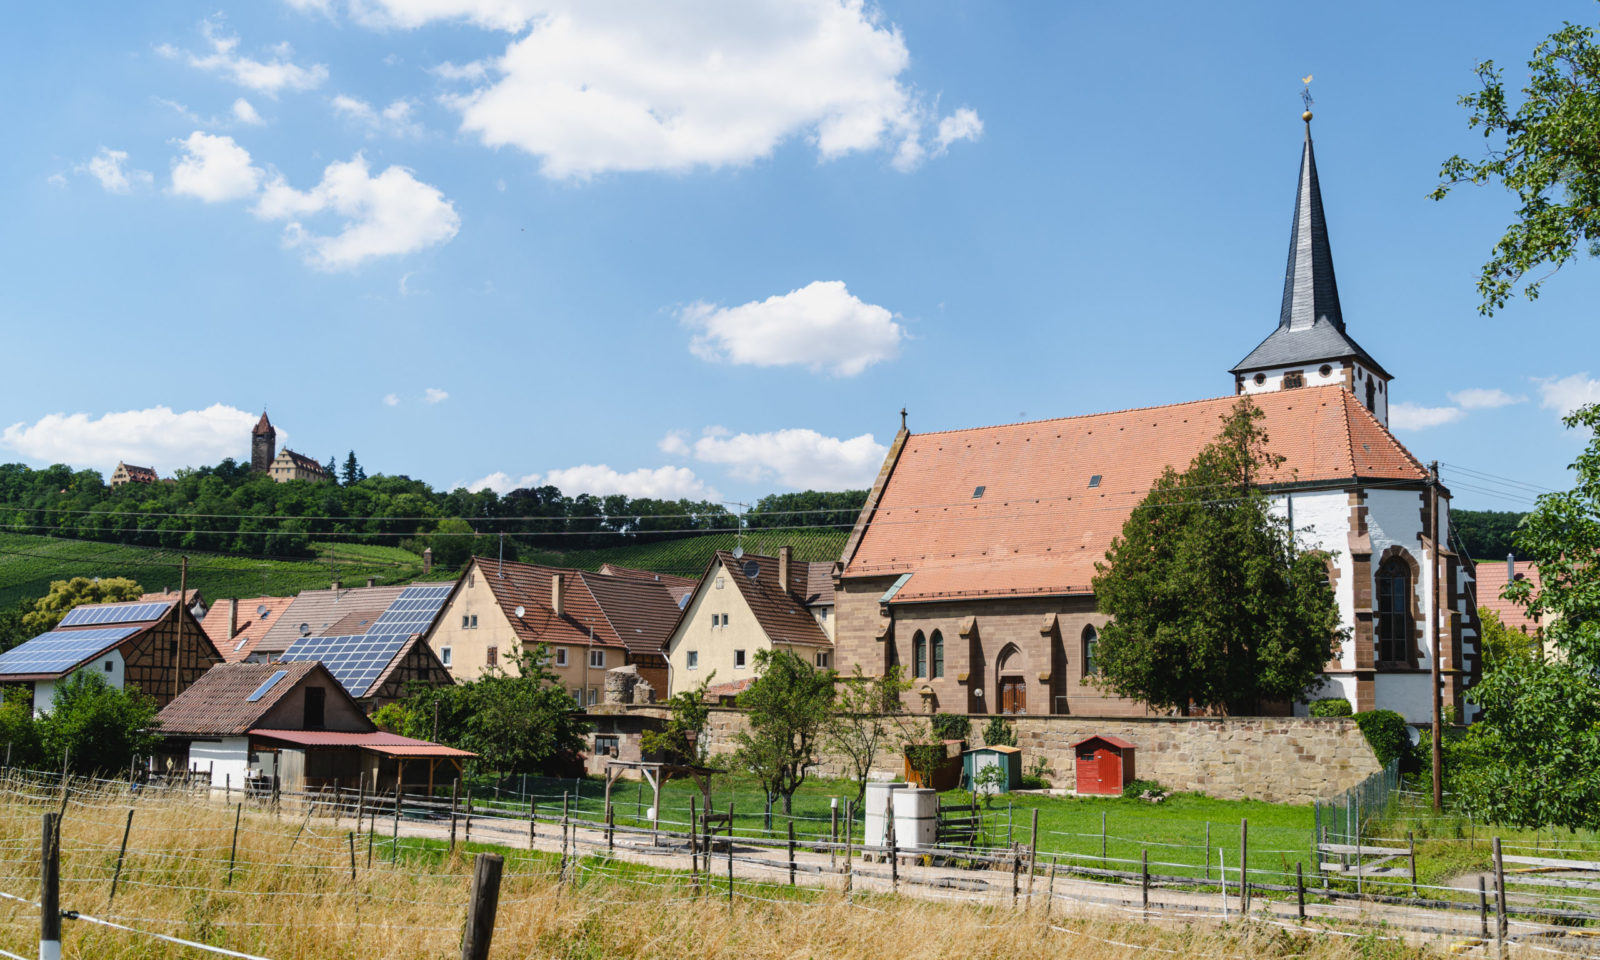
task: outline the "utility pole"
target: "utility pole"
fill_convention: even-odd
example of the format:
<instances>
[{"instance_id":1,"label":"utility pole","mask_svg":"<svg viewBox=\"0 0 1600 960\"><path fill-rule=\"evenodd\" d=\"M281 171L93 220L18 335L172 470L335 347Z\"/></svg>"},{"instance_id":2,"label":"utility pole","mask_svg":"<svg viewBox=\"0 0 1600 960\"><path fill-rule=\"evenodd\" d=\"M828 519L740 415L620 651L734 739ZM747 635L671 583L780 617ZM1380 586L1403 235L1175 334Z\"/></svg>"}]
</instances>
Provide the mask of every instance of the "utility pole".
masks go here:
<instances>
[{"instance_id":1,"label":"utility pole","mask_svg":"<svg viewBox=\"0 0 1600 960\"><path fill-rule=\"evenodd\" d=\"M1430 656L1431 666L1431 687L1432 729L1431 736L1433 808L1436 813L1442 811L1442 693L1441 689L1442 629L1443 600L1441 596L1439 571L1443 558L1443 545L1439 533L1439 499L1438 462L1430 463L1427 485L1430 494L1432 553L1431 571L1433 624Z\"/></svg>"},{"instance_id":2,"label":"utility pole","mask_svg":"<svg viewBox=\"0 0 1600 960\"><path fill-rule=\"evenodd\" d=\"M184 619L186 595L187 564L188 560L186 555L181 558L179 599L175 608L176 634L172 657L171 698L176 699L180 692L180 667L182 646L184 637Z\"/></svg>"}]
</instances>

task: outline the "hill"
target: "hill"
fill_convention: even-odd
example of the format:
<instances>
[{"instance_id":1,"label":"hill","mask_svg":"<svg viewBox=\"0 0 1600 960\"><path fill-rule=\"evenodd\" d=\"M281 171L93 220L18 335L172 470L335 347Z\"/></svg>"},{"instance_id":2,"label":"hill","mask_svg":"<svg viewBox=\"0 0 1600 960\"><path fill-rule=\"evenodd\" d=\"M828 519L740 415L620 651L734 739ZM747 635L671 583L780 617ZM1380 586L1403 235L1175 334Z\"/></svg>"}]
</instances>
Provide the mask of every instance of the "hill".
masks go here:
<instances>
[{"instance_id":1,"label":"hill","mask_svg":"<svg viewBox=\"0 0 1600 960\"><path fill-rule=\"evenodd\" d=\"M834 561L839 559L850 531L846 529L792 528L781 530L751 530L738 537L733 533L708 534L639 545L627 545L603 549L560 552L521 548L520 560L596 571L606 562L653 572L699 578L717 550L730 550L741 544L747 553L775 555L781 546L788 545L794 549L794 559L802 561Z\"/></svg>"}]
</instances>

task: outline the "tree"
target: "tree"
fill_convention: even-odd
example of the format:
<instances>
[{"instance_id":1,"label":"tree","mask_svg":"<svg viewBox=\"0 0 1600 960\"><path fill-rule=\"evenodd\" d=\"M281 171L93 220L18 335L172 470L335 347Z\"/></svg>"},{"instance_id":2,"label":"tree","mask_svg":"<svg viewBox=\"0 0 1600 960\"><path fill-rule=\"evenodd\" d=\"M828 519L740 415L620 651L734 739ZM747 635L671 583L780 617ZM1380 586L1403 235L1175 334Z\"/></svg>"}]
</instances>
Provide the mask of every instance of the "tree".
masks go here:
<instances>
[{"instance_id":1,"label":"tree","mask_svg":"<svg viewBox=\"0 0 1600 960\"><path fill-rule=\"evenodd\" d=\"M1477 283L1481 313L1488 315L1502 307L1528 272L1548 265L1549 270L1523 287L1525 297L1535 300L1545 279L1581 254L1600 255L1600 107L1600 53L1593 28L1568 24L1539 43L1528 63L1529 74L1520 103L1513 110L1501 71L1491 59L1476 66L1481 89L1457 101L1469 110L1468 128L1480 129L1490 145L1484 159L1472 162L1456 154L1442 164L1439 184L1430 197L1442 200L1455 185L1497 182L1515 194L1521 206L1484 265Z\"/></svg>"},{"instance_id":2,"label":"tree","mask_svg":"<svg viewBox=\"0 0 1600 960\"><path fill-rule=\"evenodd\" d=\"M1182 474L1169 467L1140 505L1134 509L1092 583L1100 611L1113 617L1098 635L1096 683L1115 692L1187 715L1192 706L1238 715L1257 712L1263 703L1300 698L1317 678L1343 633L1323 554L1297 551L1286 522L1273 514L1269 499L1255 482L1283 461L1268 452L1268 437L1257 421L1265 415L1244 397L1224 417L1220 437L1201 451Z\"/></svg>"},{"instance_id":3,"label":"tree","mask_svg":"<svg viewBox=\"0 0 1600 960\"><path fill-rule=\"evenodd\" d=\"M347 486L366 479L365 471L360 465L353 450L351 450L345 461L340 478L343 484Z\"/></svg>"},{"instance_id":4,"label":"tree","mask_svg":"<svg viewBox=\"0 0 1600 960\"><path fill-rule=\"evenodd\" d=\"M37 634L27 628L25 621L26 616L33 610L34 601L25 599L0 609L0 653L11 649Z\"/></svg>"},{"instance_id":5,"label":"tree","mask_svg":"<svg viewBox=\"0 0 1600 960\"><path fill-rule=\"evenodd\" d=\"M1526 512L1460 510L1451 508L1449 515L1451 532L1458 541L1463 552L1472 558L1480 560L1503 560L1507 555L1515 552L1513 539L1518 525L1526 515Z\"/></svg>"},{"instance_id":6,"label":"tree","mask_svg":"<svg viewBox=\"0 0 1600 960\"><path fill-rule=\"evenodd\" d=\"M738 695L737 704L746 714L748 729L735 734L735 761L750 771L770 794L782 796L784 815L792 812L792 798L818 760L816 756L834 698L835 671L817 669L807 661L785 650L757 650L753 664L760 675Z\"/></svg>"},{"instance_id":7,"label":"tree","mask_svg":"<svg viewBox=\"0 0 1600 960\"><path fill-rule=\"evenodd\" d=\"M1479 606L1478 611L1480 622L1481 649L1483 654L1484 669L1492 670L1511 659L1534 659L1538 654L1538 638L1505 626L1498 614L1486 606Z\"/></svg>"},{"instance_id":8,"label":"tree","mask_svg":"<svg viewBox=\"0 0 1600 960\"><path fill-rule=\"evenodd\" d=\"M43 765L38 725L34 717L31 692L25 685L0 689L0 739L4 740L9 765L26 768L36 768Z\"/></svg>"},{"instance_id":9,"label":"tree","mask_svg":"<svg viewBox=\"0 0 1600 960\"><path fill-rule=\"evenodd\" d=\"M338 466L335 457L331 455L324 467L329 479L334 482L337 482L339 473Z\"/></svg>"},{"instance_id":10,"label":"tree","mask_svg":"<svg viewBox=\"0 0 1600 960\"><path fill-rule=\"evenodd\" d=\"M56 764L66 756L73 771L87 775L125 770L135 755L149 756L159 739L155 732L157 707L154 699L135 687L120 689L109 686L100 674L81 669L57 686L52 707L38 720L41 745L46 763Z\"/></svg>"},{"instance_id":11,"label":"tree","mask_svg":"<svg viewBox=\"0 0 1600 960\"><path fill-rule=\"evenodd\" d=\"M137 599L145 591L136 581L122 577L95 578L75 577L64 581L52 581L48 593L34 603L32 610L23 616L22 622L31 637L53 630L72 609L80 605L131 600Z\"/></svg>"},{"instance_id":12,"label":"tree","mask_svg":"<svg viewBox=\"0 0 1600 960\"><path fill-rule=\"evenodd\" d=\"M1591 433L1585 448L1571 466L1577 478L1572 490L1543 494L1516 534L1517 550L1530 558L1540 573L1537 589L1531 578L1513 582L1505 593L1543 624L1543 639L1552 649L1552 656L1498 655L1486 659L1489 668L1470 694L1483 713L1468 733L1462 755L1472 759L1470 768L1456 773L1467 807L1491 822L1528 826L1600 827L1600 691L1600 403L1581 408L1563 420L1569 428L1587 428Z\"/></svg>"},{"instance_id":13,"label":"tree","mask_svg":"<svg viewBox=\"0 0 1600 960\"><path fill-rule=\"evenodd\" d=\"M903 711L901 698L913 685L904 678L903 669L900 665L891 666L884 675L876 677L866 675L858 663L852 675L842 678L837 687L837 701L824 731L827 744L847 759L857 786L857 804L864 799L868 778L878 754L897 736L902 742L909 738L911 720Z\"/></svg>"},{"instance_id":14,"label":"tree","mask_svg":"<svg viewBox=\"0 0 1600 960\"><path fill-rule=\"evenodd\" d=\"M669 698L666 705L672 714L661 731L647 730L641 734L641 750L646 753L660 753L668 763L695 765L702 764L707 753L704 734L710 711L705 694L715 674L714 670L694 688L683 690Z\"/></svg>"}]
</instances>

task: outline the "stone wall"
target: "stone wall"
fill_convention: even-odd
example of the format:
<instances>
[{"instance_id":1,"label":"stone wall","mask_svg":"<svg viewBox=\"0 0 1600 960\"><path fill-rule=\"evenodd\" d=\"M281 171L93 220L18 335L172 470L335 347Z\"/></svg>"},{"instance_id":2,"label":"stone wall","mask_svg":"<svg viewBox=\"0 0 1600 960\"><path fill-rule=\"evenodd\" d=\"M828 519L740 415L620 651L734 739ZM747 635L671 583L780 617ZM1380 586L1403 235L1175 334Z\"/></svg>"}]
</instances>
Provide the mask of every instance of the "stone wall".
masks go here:
<instances>
[{"instance_id":1,"label":"stone wall","mask_svg":"<svg viewBox=\"0 0 1600 960\"><path fill-rule=\"evenodd\" d=\"M1041 755L1049 763L1052 786L1072 788L1074 765L1072 744L1091 735L1109 734L1135 744L1135 775L1175 791L1197 791L1221 799L1253 799L1271 802L1306 803L1342 792L1382 769L1353 720L1287 717L1200 719L1158 718L1097 719L1061 716L1012 716L1025 770ZM746 726L743 713L730 708L713 708L708 721L707 743L713 757L733 753L733 735ZM875 773L885 777L901 776L903 767L897 741L880 754ZM842 757L824 757L817 772L825 777L847 776ZM981 728L991 718L973 715L970 745L981 745ZM918 736L928 729L919 718L911 718Z\"/></svg>"}]
</instances>

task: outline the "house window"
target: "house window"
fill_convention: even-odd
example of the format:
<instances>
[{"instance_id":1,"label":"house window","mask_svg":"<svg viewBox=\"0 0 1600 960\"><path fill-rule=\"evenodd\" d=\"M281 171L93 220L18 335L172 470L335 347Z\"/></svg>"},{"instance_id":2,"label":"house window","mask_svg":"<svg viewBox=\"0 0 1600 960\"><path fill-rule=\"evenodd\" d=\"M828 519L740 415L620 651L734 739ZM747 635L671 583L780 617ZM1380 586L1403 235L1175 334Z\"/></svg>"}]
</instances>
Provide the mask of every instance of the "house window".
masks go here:
<instances>
[{"instance_id":1,"label":"house window","mask_svg":"<svg viewBox=\"0 0 1600 960\"><path fill-rule=\"evenodd\" d=\"M698 670L698 650L689 650L686 655L687 663L687 670Z\"/></svg>"},{"instance_id":2,"label":"house window","mask_svg":"<svg viewBox=\"0 0 1600 960\"><path fill-rule=\"evenodd\" d=\"M617 757L620 745L620 737L615 735L596 735L594 739L594 752L596 756L602 756Z\"/></svg>"},{"instance_id":3,"label":"house window","mask_svg":"<svg viewBox=\"0 0 1600 960\"><path fill-rule=\"evenodd\" d=\"M470 616L470 629L478 629L478 617L475 613Z\"/></svg>"},{"instance_id":4,"label":"house window","mask_svg":"<svg viewBox=\"0 0 1600 960\"><path fill-rule=\"evenodd\" d=\"M817 652L815 656L815 667L826 669L829 665L830 655L828 652Z\"/></svg>"},{"instance_id":5,"label":"house window","mask_svg":"<svg viewBox=\"0 0 1600 960\"><path fill-rule=\"evenodd\" d=\"M721 575L715 578L715 588L719 590L724 588L724 579Z\"/></svg>"},{"instance_id":6,"label":"house window","mask_svg":"<svg viewBox=\"0 0 1600 960\"><path fill-rule=\"evenodd\" d=\"M931 655L930 674L932 678L944 678L945 672L944 639L940 631L936 630L931 634Z\"/></svg>"},{"instance_id":7,"label":"house window","mask_svg":"<svg viewBox=\"0 0 1600 960\"><path fill-rule=\"evenodd\" d=\"M568 652L567 648L559 647L555 651L555 663L557 667L566 667L568 664Z\"/></svg>"},{"instance_id":8,"label":"house window","mask_svg":"<svg viewBox=\"0 0 1600 960\"><path fill-rule=\"evenodd\" d=\"M440 653L441 664L447 668L452 666L452 647L446 646L441 648Z\"/></svg>"},{"instance_id":9,"label":"house window","mask_svg":"<svg viewBox=\"0 0 1600 960\"><path fill-rule=\"evenodd\" d=\"M605 650L589 650L589 666L592 668L605 668Z\"/></svg>"},{"instance_id":10,"label":"house window","mask_svg":"<svg viewBox=\"0 0 1600 960\"><path fill-rule=\"evenodd\" d=\"M1397 665L1411 665L1411 641L1413 630L1411 611L1411 569L1402 557L1391 556L1380 564L1377 574L1377 609L1376 624L1378 660L1382 663Z\"/></svg>"},{"instance_id":11,"label":"house window","mask_svg":"<svg viewBox=\"0 0 1600 960\"><path fill-rule=\"evenodd\" d=\"M470 621L467 615L463 614L461 618L461 629L465 630L469 628L469 623Z\"/></svg>"},{"instance_id":12,"label":"house window","mask_svg":"<svg viewBox=\"0 0 1600 960\"><path fill-rule=\"evenodd\" d=\"M1095 628L1091 625L1085 627L1082 638L1083 652L1083 676L1091 676L1098 673L1098 666L1096 657L1097 651L1098 635Z\"/></svg>"},{"instance_id":13,"label":"house window","mask_svg":"<svg viewBox=\"0 0 1600 960\"><path fill-rule=\"evenodd\" d=\"M498 651L497 646L490 646L486 648L486 666L493 667L497 665Z\"/></svg>"},{"instance_id":14,"label":"house window","mask_svg":"<svg viewBox=\"0 0 1600 960\"><path fill-rule=\"evenodd\" d=\"M592 706L596 705L598 701L598 688L594 687L590 687L588 690L588 704Z\"/></svg>"},{"instance_id":15,"label":"house window","mask_svg":"<svg viewBox=\"0 0 1600 960\"><path fill-rule=\"evenodd\" d=\"M830 612L830 608L825 606L817 608L819 622L826 623L829 618Z\"/></svg>"},{"instance_id":16,"label":"house window","mask_svg":"<svg viewBox=\"0 0 1600 960\"><path fill-rule=\"evenodd\" d=\"M1266 381L1266 377L1264 373L1256 373L1253 378L1253 382L1258 386L1263 385Z\"/></svg>"},{"instance_id":17,"label":"house window","mask_svg":"<svg viewBox=\"0 0 1600 960\"><path fill-rule=\"evenodd\" d=\"M582 688L571 688L571 694L576 704L580 709L583 705L583 692Z\"/></svg>"},{"instance_id":18,"label":"house window","mask_svg":"<svg viewBox=\"0 0 1600 960\"><path fill-rule=\"evenodd\" d=\"M1324 378L1330 377L1332 373L1332 369L1331 365L1325 364L1319 368L1319 375Z\"/></svg>"},{"instance_id":19,"label":"house window","mask_svg":"<svg viewBox=\"0 0 1600 960\"><path fill-rule=\"evenodd\" d=\"M746 651L743 649L736 649L734 652L734 665L736 669L743 669L746 665Z\"/></svg>"},{"instance_id":20,"label":"house window","mask_svg":"<svg viewBox=\"0 0 1600 960\"><path fill-rule=\"evenodd\" d=\"M469 573L467 579L467 586L469 589L475 587L475 573Z\"/></svg>"},{"instance_id":21,"label":"house window","mask_svg":"<svg viewBox=\"0 0 1600 960\"><path fill-rule=\"evenodd\" d=\"M1299 388L1304 385L1304 371L1292 371L1284 374L1282 385L1283 389Z\"/></svg>"},{"instance_id":22,"label":"house window","mask_svg":"<svg viewBox=\"0 0 1600 960\"><path fill-rule=\"evenodd\" d=\"M914 677L921 679L927 677L927 642L921 631L917 631L913 638L913 661Z\"/></svg>"}]
</instances>

